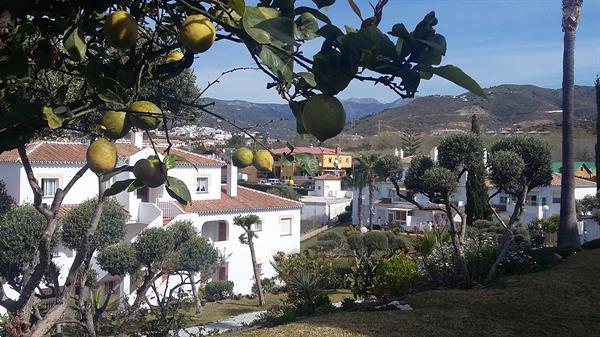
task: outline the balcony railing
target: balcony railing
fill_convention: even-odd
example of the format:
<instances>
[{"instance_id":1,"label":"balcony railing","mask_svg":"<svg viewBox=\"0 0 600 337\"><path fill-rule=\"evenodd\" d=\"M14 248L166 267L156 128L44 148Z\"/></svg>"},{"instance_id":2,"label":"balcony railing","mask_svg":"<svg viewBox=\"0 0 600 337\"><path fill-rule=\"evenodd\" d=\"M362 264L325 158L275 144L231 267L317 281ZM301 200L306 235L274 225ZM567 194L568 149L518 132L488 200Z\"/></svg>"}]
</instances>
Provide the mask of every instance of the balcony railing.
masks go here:
<instances>
[{"instance_id":1,"label":"balcony railing","mask_svg":"<svg viewBox=\"0 0 600 337\"><path fill-rule=\"evenodd\" d=\"M172 219L176 217L176 216L185 212L176 202L170 201L157 200L156 205L162 210L163 214L163 218Z\"/></svg>"}]
</instances>

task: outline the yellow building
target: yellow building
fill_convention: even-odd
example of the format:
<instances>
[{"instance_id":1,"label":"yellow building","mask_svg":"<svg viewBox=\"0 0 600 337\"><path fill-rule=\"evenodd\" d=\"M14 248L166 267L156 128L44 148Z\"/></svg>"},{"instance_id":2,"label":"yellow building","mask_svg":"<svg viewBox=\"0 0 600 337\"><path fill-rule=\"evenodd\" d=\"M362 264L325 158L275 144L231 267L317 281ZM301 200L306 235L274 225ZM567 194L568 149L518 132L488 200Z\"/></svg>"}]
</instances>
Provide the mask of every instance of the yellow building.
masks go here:
<instances>
[{"instance_id":1,"label":"yellow building","mask_svg":"<svg viewBox=\"0 0 600 337\"><path fill-rule=\"evenodd\" d=\"M330 174L341 177L351 172L352 166L352 155L349 153L342 152L339 146L333 149L322 147L309 147L296 147L294 153L310 153L315 155L319 164L319 169L316 175ZM273 177L285 181L292 181L296 184L301 184L307 181L312 181L311 177L299 167L292 165L286 166L282 164L281 156L285 153L291 152L288 147L271 150L275 156L273 173Z\"/></svg>"}]
</instances>

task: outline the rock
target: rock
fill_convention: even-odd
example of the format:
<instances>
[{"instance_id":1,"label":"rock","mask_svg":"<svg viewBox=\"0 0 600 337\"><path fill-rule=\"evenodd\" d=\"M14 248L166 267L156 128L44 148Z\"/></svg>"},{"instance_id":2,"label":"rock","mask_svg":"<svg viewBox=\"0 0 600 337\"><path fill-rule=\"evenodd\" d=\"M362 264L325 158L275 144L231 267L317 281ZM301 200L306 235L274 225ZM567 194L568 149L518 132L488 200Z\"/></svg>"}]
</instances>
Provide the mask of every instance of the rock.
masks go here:
<instances>
[{"instance_id":1,"label":"rock","mask_svg":"<svg viewBox=\"0 0 600 337\"><path fill-rule=\"evenodd\" d=\"M392 306L402 311L411 311L413 310L411 306L409 304L405 304L400 302L396 300L395 300L383 305L377 306L374 308L379 309L384 308L390 306Z\"/></svg>"}]
</instances>

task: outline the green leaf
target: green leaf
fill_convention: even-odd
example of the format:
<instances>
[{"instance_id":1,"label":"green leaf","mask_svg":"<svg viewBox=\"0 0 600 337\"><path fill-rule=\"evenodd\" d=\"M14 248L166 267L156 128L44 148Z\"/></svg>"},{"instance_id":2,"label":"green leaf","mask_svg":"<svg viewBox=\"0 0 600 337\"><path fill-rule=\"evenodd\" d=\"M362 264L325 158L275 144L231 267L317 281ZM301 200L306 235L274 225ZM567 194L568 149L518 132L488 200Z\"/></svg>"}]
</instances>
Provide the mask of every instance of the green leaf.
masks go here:
<instances>
[{"instance_id":1,"label":"green leaf","mask_svg":"<svg viewBox=\"0 0 600 337\"><path fill-rule=\"evenodd\" d=\"M123 165L125 166L123 166L116 168L110 172L107 173L103 175L102 176L101 182L105 182L109 180L113 177L123 172L132 172L133 170L133 166Z\"/></svg>"},{"instance_id":2,"label":"green leaf","mask_svg":"<svg viewBox=\"0 0 600 337\"><path fill-rule=\"evenodd\" d=\"M270 34L270 42L275 42L274 39L283 43L284 44L292 44L295 42L294 35L294 23L292 19L285 17L275 17L273 18L265 19L254 26L255 29L260 29Z\"/></svg>"},{"instance_id":3,"label":"green leaf","mask_svg":"<svg viewBox=\"0 0 600 337\"><path fill-rule=\"evenodd\" d=\"M297 29L297 35L300 39L307 40L312 39L318 37L317 33L319 28L316 18L312 14L308 13L304 13L295 21Z\"/></svg>"},{"instance_id":4,"label":"green leaf","mask_svg":"<svg viewBox=\"0 0 600 337\"><path fill-rule=\"evenodd\" d=\"M141 188L145 187L145 185L142 181L135 179L132 184L128 187L127 191L130 192L134 191Z\"/></svg>"},{"instance_id":5,"label":"green leaf","mask_svg":"<svg viewBox=\"0 0 600 337\"><path fill-rule=\"evenodd\" d=\"M76 61L81 61L85 57L86 49L86 44L83 36L78 26L73 26L68 29L65 33L65 37L63 41L63 45L68 52L71 57Z\"/></svg>"},{"instance_id":6,"label":"green leaf","mask_svg":"<svg viewBox=\"0 0 600 337\"><path fill-rule=\"evenodd\" d=\"M168 176L167 178L166 189L168 194L175 199L180 203L184 205L188 205L191 201L191 196L186 184L182 181L174 177Z\"/></svg>"},{"instance_id":7,"label":"green leaf","mask_svg":"<svg viewBox=\"0 0 600 337\"><path fill-rule=\"evenodd\" d=\"M302 116L304 105L306 104L307 100L302 100L304 101L290 101L289 104L291 110L296 120L296 125L297 133L301 135L304 134L308 134L308 133L305 129L303 123Z\"/></svg>"},{"instance_id":8,"label":"green leaf","mask_svg":"<svg viewBox=\"0 0 600 337\"><path fill-rule=\"evenodd\" d=\"M298 153L294 155L294 163L297 165L311 176L314 176L318 172L319 166L317 158L314 154L306 153Z\"/></svg>"},{"instance_id":9,"label":"green leaf","mask_svg":"<svg viewBox=\"0 0 600 337\"><path fill-rule=\"evenodd\" d=\"M261 46L261 49L259 53L259 57L268 68L272 71L279 77L288 82L291 82L293 77L293 59L291 56L292 48L291 46L287 47L290 51L290 55L278 49L274 48L270 46Z\"/></svg>"},{"instance_id":10,"label":"green leaf","mask_svg":"<svg viewBox=\"0 0 600 337\"><path fill-rule=\"evenodd\" d=\"M392 61L397 59L398 55L396 51L396 46L391 41L388 36L383 33L376 26L369 26L354 33L348 33L339 40L346 46L350 46L359 50L361 55L359 65L363 66L372 70L378 65L383 62L389 63Z\"/></svg>"},{"instance_id":11,"label":"green leaf","mask_svg":"<svg viewBox=\"0 0 600 337\"><path fill-rule=\"evenodd\" d=\"M56 129L62 126L62 125L64 118L60 116L55 113L53 108L47 106L43 106L45 107L42 107L42 113L43 119L47 121L48 127L51 129Z\"/></svg>"},{"instance_id":12,"label":"green leaf","mask_svg":"<svg viewBox=\"0 0 600 337\"><path fill-rule=\"evenodd\" d=\"M313 1L317 6L319 9L325 7L330 6L334 4L336 0L313 0Z\"/></svg>"},{"instance_id":13,"label":"green leaf","mask_svg":"<svg viewBox=\"0 0 600 337\"><path fill-rule=\"evenodd\" d=\"M419 74L422 80L423 79L428 80L432 78L433 74L432 72L428 71L419 71Z\"/></svg>"},{"instance_id":14,"label":"green leaf","mask_svg":"<svg viewBox=\"0 0 600 337\"><path fill-rule=\"evenodd\" d=\"M313 58L313 67L312 69L318 89L324 93L330 95L334 95L345 89L349 84L358 70L358 66L355 61L356 53L352 53L352 50L346 49L343 53L335 49L329 49L317 53Z\"/></svg>"},{"instance_id":15,"label":"green leaf","mask_svg":"<svg viewBox=\"0 0 600 337\"><path fill-rule=\"evenodd\" d=\"M432 67L427 70L432 73L448 80L458 85L483 98L487 98L486 94L479 85L478 83L465 73L459 68L453 65L447 65L440 67Z\"/></svg>"},{"instance_id":16,"label":"green leaf","mask_svg":"<svg viewBox=\"0 0 600 337\"><path fill-rule=\"evenodd\" d=\"M129 187L135 180L136 179L128 179L126 180L118 181L112 184L110 188L106 189L104 193L105 196L110 196L115 195L123 191Z\"/></svg>"},{"instance_id":17,"label":"green leaf","mask_svg":"<svg viewBox=\"0 0 600 337\"><path fill-rule=\"evenodd\" d=\"M297 7L295 10L295 14L298 15L305 14L303 13L308 13L312 14L315 18L327 24L331 24L331 20L324 14L320 11L316 9L308 7L300 6L302 7Z\"/></svg>"},{"instance_id":18,"label":"green leaf","mask_svg":"<svg viewBox=\"0 0 600 337\"><path fill-rule=\"evenodd\" d=\"M97 95L102 101L111 103L120 104L124 104L124 100L118 94L111 90L108 90L102 93L98 93Z\"/></svg>"},{"instance_id":19,"label":"green leaf","mask_svg":"<svg viewBox=\"0 0 600 337\"><path fill-rule=\"evenodd\" d=\"M309 72L299 72L295 74L297 75L310 87L316 87L316 83L315 78L313 73Z\"/></svg>"},{"instance_id":20,"label":"green leaf","mask_svg":"<svg viewBox=\"0 0 600 337\"><path fill-rule=\"evenodd\" d=\"M177 155L171 154L164 156L163 162L168 170L173 168L176 166L177 162L182 161L186 162L188 161L184 158Z\"/></svg>"},{"instance_id":21,"label":"green leaf","mask_svg":"<svg viewBox=\"0 0 600 337\"><path fill-rule=\"evenodd\" d=\"M265 7L260 7L246 6L242 20L242 24L245 31L257 42L261 44L267 44L271 42L271 35L266 31L255 26L268 19L275 18L279 16L279 11L273 8Z\"/></svg>"},{"instance_id":22,"label":"green leaf","mask_svg":"<svg viewBox=\"0 0 600 337\"><path fill-rule=\"evenodd\" d=\"M244 0L227 0L228 5L236 12L240 15L243 16L245 11L245 4Z\"/></svg>"}]
</instances>

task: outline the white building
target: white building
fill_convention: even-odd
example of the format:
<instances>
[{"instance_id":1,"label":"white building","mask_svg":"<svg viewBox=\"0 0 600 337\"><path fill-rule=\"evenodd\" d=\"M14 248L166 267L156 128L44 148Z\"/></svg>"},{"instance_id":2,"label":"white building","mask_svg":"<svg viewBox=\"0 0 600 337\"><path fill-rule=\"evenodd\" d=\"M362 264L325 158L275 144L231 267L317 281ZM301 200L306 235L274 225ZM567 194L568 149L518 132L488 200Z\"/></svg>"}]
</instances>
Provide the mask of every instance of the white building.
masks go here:
<instances>
[{"instance_id":1,"label":"white building","mask_svg":"<svg viewBox=\"0 0 600 337\"><path fill-rule=\"evenodd\" d=\"M374 225L384 225L389 221L397 222L407 230L415 229L427 229L432 224L446 219L440 212L420 210L414 205L403 200L397 196L395 187L388 181L377 181L373 221ZM553 173L550 185L536 188L529 192L523 212L520 219L522 223L526 225L536 219L546 219L554 215L560 215L561 173ZM491 203L503 218L509 218L515 208L514 199L503 193L492 198ZM575 177L575 200L582 200L586 195L596 195L596 183L594 182ZM588 221L579 223L580 233L584 241L600 238L600 225ZM466 187L467 174L465 174L458 183L458 187L452 197L453 202L462 208L466 203ZM369 213L368 202L369 198L368 185L363 190L363 223L368 225ZM358 198L354 197L353 202L353 224L358 224ZM396 153L401 159L405 168L409 168L411 157L403 157L401 151ZM414 199L421 204L427 204L428 200L425 196L417 194ZM433 161L437 160L437 148L433 148L429 155ZM406 190L401 182L401 192L406 196ZM494 188L490 185L489 196L494 192ZM354 196L359 196L356 187L353 191ZM460 221L456 217L454 221Z\"/></svg>"},{"instance_id":2,"label":"white building","mask_svg":"<svg viewBox=\"0 0 600 337\"><path fill-rule=\"evenodd\" d=\"M301 198L300 200L303 204L302 213L302 220L314 221L322 223L326 223L345 211L346 207L350 205L352 201L352 191L346 191L341 189L341 177L330 174L325 174L314 178L314 190L309 192L309 195Z\"/></svg>"},{"instance_id":3,"label":"white building","mask_svg":"<svg viewBox=\"0 0 600 337\"><path fill-rule=\"evenodd\" d=\"M156 188L143 188L131 193L121 192L114 197L129 215L126 240L134 240L136 235L145 228L167 226L175 220L191 219L202 235L211 239L216 247L228 258L227 262L212 279L227 279L234 282L236 293L250 294L253 281L249 248L239 243L238 237L243 231L233 223L233 218L238 215L258 214L263 224L257 229L256 250L257 259L264 277L274 276L274 270L269 262L277 251L299 252L300 234L301 203L258 191L237 186L237 169L229 164L227 183L222 185L221 170L225 162L172 147L171 152L186 159L188 163L180 162L176 168L169 170L169 174L185 182L192 194L192 203L184 208L168 195L163 186ZM64 187L85 163L87 144L39 142L28 146L27 151L34 173L43 191L43 202L51 203L56 190ZM17 150L0 153L0 177L6 184L7 191L18 204L33 203L33 196ZM88 170L75 184L64 200L59 216L64 216L69 209L98 194L97 176ZM119 159L117 166L132 165L138 160L154 154L153 148L143 148L141 134L133 134L131 143L116 143ZM59 281L63 283L75 253L65 248L59 248L52 260L62 267ZM99 284L115 284L120 280L100 270L94 261L93 267L97 269ZM129 295L132 290L127 279L120 282L119 295ZM134 178L132 173L126 171L114 177L112 181ZM8 297L19 296L6 285L5 291Z\"/></svg>"}]
</instances>

